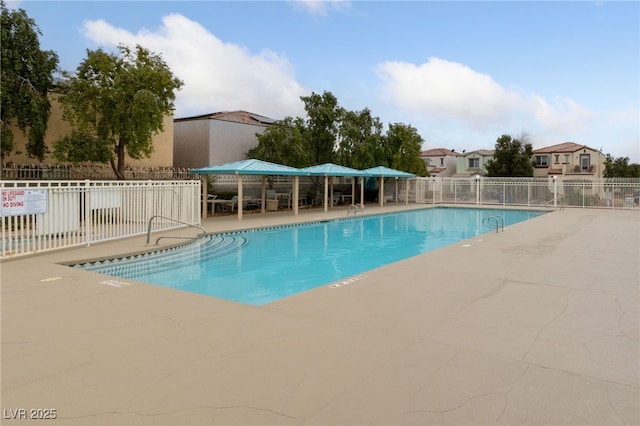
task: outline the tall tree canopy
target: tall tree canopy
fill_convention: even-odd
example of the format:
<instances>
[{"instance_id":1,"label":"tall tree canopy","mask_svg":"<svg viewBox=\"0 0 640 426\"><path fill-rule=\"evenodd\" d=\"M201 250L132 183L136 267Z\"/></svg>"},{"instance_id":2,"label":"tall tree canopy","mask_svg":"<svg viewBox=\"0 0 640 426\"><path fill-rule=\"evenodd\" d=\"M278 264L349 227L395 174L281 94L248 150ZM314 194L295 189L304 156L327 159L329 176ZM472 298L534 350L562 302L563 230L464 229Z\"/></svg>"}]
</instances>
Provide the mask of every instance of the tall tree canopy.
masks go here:
<instances>
[{"instance_id":1,"label":"tall tree canopy","mask_svg":"<svg viewBox=\"0 0 640 426\"><path fill-rule=\"evenodd\" d=\"M342 120L339 124L339 143L337 149L336 155L338 163L357 169L362 169L370 167L373 165L382 164L385 160L385 155L382 144L382 131L383 125L378 117L373 117L369 109L365 109L359 112L347 111L343 114Z\"/></svg>"},{"instance_id":2,"label":"tall tree canopy","mask_svg":"<svg viewBox=\"0 0 640 426\"><path fill-rule=\"evenodd\" d=\"M495 177L528 177L533 176L533 160L532 162L533 151L532 144L528 142L527 136L523 134L520 138L513 138L509 135L504 134L497 139L493 156L493 159L489 160L486 165L488 176Z\"/></svg>"},{"instance_id":3,"label":"tall tree canopy","mask_svg":"<svg viewBox=\"0 0 640 426\"><path fill-rule=\"evenodd\" d=\"M259 145L247 152L247 157L284 164L295 167L303 167L331 162L356 169L363 169L382 165L422 175L427 175L426 167L420 156L422 139L413 127L402 124L391 125L386 135L382 133L383 125L378 117L374 117L367 108L361 111L348 111L339 106L337 98L328 91L320 95L313 93L309 96L300 98L304 102L307 115L307 119L289 117L271 126L263 134L257 134Z\"/></svg>"},{"instance_id":4,"label":"tall tree canopy","mask_svg":"<svg viewBox=\"0 0 640 426\"><path fill-rule=\"evenodd\" d=\"M333 161L334 146L336 142L338 131L338 125L342 118L344 111L338 104L337 98L329 92L325 92L321 95L313 93L309 96L304 96L300 98L304 102L307 115L307 128L306 137L307 145L310 149L311 158L312 164L321 164Z\"/></svg>"},{"instance_id":5,"label":"tall tree canopy","mask_svg":"<svg viewBox=\"0 0 640 426\"><path fill-rule=\"evenodd\" d=\"M1 76L0 87L0 156L4 157L13 151L14 147L11 125L15 125L27 135L26 154L31 157L43 160L47 152L45 138L50 111L49 92L53 86L53 73L57 70L58 56L54 51L41 51L38 37L42 35L34 20L30 18L23 9L8 10L3 0L0 4L0 72Z\"/></svg>"},{"instance_id":6,"label":"tall tree canopy","mask_svg":"<svg viewBox=\"0 0 640 426\"><path fill-rule=\"evenodd\" d=\"M386 146L388 154L388 165L392 168L401 170L421 176L428 175L425 163L420 156L423 139L414 127L401 123L390 124L386 137Z\"/></svg>"},{"instance_id":7,"label":"tall tree canopy","mask_svg":"<svg viewBox=\"0 0 640 426\"><path fill-rule=\"evenodd\" d=\"M621 157L615 158L609 154L607 154L604 163L604 168L603 177L608 178L640 178L640 164L634 164L636 163L629 164L629 157Z\"/></svg>"},{"instance_id":8,"label":"tall tree canopy","mask_svg":"<svg viewBox=\"0 0 640 426\"><path fill-rule=\"evenodd\" d=\"M284 164L293 167L297 167L301 168L310 165L310 154L307 150L304 141L304 136L306 129L303 120L300 118L294 119L290 117L286 118L271 125L267 131L261 134L256 134L259 144L248 151L247 157L259 159L270 162Z\"/></svg>"},{"instance_id":9,"label":"tall tree canopy","mask_svg":"<svg viewBox=\"0 0 640 426\"><path fill-rule=\"evenodd\" d=\"M120 44L118 54L111 54L99 49L94 51L88 50L87 57L78 67L74 75L66 74L67 79L64 96L61 100L66 118L77 131L55 143L55 157L62 161L89 161L110 162L117 179L124 179L125 153L134 159L149 157L153 150L152 137L163 130L163 120L173 109L176 92L183 84L171 71L161 57L138 45L134 51Z\"/></svg>"}]
</instances>

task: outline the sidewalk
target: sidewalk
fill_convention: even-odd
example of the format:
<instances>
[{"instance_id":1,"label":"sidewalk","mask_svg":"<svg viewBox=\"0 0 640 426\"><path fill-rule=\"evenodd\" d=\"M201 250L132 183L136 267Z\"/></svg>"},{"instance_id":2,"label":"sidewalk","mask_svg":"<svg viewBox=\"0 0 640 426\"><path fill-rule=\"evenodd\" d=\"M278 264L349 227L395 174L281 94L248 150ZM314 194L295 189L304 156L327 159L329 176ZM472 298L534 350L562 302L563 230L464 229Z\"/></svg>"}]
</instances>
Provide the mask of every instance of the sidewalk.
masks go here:
<instances>
[{"instance_id":1,"label":"sidewalk","mask_svg":"<svg viewBox=\"0 0 640 426\"><path fill-rule=\"evenodd\" d=\"M357 424L512 425L640 425L640 213L631 209L611 211L568 208L413 258L370 271L363 279L334 289L326 285L258 308L157 286L128 281L120 287L103 283L110 278L58 264L145 250L145 236L7 261L1 263L2 359L2 425L50 424L55 425L353 425ZM246 215L241 223L231 216L209 218L203 224L210 232L346 216L346 211L302 211L297 218L286 212ZM55 409L56 420L18 419L22 408L27 418L31 409ZM181 229L168 234L198 234L198 229ZM366 214L381 211L367 206Z\"/></svg>"}]
</instances>

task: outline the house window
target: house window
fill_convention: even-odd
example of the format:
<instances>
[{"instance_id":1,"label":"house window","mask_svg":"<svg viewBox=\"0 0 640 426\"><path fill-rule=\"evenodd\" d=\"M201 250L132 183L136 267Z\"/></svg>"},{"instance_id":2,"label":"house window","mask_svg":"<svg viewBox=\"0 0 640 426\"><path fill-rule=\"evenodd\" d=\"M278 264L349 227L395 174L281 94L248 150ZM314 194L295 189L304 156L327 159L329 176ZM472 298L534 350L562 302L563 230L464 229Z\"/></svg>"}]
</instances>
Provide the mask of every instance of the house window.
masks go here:
<instances>
[{"instance_id":1,"label":"house window","mask_svg":"<svg viewBox=\"0 0 640 426\"><path fill-rule=\"evenodd\" d=\"M581 154L580 157L580 166L581 170L585 172L589 170L590 162L590 155L588 154Z\"/></svg>"},{"instance_id":2,"label":"house window","mask_svg":"<svg viewBox=\"0 0 640 426\"><path fill-rule=\"evenodd\" d=\"M538 167L548 167L548 161L549 159L547 155L535 155L534 158L535 166Z\"/></svg>"},{"instance_id":3,"label":"house window","mask_svg":"<svg viewBox=\"0 0 640 426\"><path fill-rule=\"evenodd\" d=\"M469 168L479 168L479 158L469 158L468 160Z\"/></svg>"},{"instance_id":4,"label":"house window","mask_svg":"<svg viewBox=\"0 0 640 426\"><path fill-rule=\"evenodd\" d=\"M444 164L444 158L440 158L440 165L443 166Z\"/></svg>"},{"instance_id":5,"label":"house window","mask_svg":"<svg viewBox=\"0 0 640 426\"><path fill-rule=\"evenodd\" d=\"M570 154L564 154L564 164L569 164L570 162Z\"/></svg>"},{"instance_id":6,"label":"house window","mask_svg":"<svg viewBox=\"0 0 640 426\"><path fill-rule=\"evenodd\" d=\"M559 162L559 155L556 154L555 157L555 164L558 164Z\"/></svg>"}]
</instances>

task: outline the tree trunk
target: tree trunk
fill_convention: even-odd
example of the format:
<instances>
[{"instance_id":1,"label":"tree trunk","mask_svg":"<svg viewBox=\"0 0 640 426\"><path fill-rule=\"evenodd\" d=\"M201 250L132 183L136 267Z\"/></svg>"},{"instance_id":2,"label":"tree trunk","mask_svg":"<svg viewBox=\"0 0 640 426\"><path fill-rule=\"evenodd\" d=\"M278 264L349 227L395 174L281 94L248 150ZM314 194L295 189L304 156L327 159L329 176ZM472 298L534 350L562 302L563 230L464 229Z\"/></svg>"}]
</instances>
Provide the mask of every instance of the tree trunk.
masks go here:
<instances>
[{"instance_id":1,"label":"tree trunk","mask_svg":"<svg viewBox=\"0 0 640 426\"><path fill-rule=\"evenodd\" d=\"M119 143L117 147L117 165L114 161L113 156L110 161L112 168L118 180L126 180L124 173L125 165L125 152L123 143Z\"/></svg>"}]
</instances>

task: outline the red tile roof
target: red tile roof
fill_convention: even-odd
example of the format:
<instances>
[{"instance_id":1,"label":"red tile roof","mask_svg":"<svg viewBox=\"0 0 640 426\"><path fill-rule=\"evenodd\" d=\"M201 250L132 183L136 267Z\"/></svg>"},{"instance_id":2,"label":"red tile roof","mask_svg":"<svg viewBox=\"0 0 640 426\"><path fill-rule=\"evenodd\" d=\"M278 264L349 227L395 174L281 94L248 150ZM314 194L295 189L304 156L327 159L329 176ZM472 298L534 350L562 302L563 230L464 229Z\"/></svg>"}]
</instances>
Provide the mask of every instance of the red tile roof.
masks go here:
<instances>
[{"instance_id":1,"label":"red tile roof","mask_svg":"<svg viewBox=\"0 0 640 426\"><path fill-rule=\"evenodd\" d=\"M432 149L426 150L421 152L421 157L428 156L443 156L452 155L454 156L458 154L455 150L443 148L434 148Z\"/></svg>"},{"instance_id":2,"label":"red tile roof","mask_svg":"<svg viewBox=\"0 0 640 426\"><path fill-rule=\"evenodd\" d=\"M542 148L534 150L533 151L534 154L543 153L572 153L577 151L581 149L588 149L594 151L598 151L585 145L581 145L573 142L565 142L563 143Z\"/></svg>"}]
</instances>

